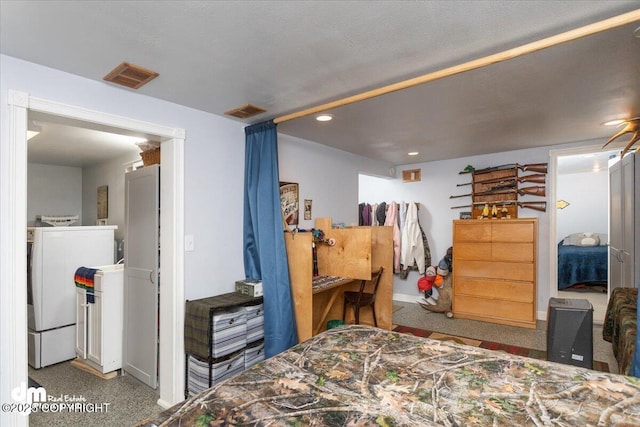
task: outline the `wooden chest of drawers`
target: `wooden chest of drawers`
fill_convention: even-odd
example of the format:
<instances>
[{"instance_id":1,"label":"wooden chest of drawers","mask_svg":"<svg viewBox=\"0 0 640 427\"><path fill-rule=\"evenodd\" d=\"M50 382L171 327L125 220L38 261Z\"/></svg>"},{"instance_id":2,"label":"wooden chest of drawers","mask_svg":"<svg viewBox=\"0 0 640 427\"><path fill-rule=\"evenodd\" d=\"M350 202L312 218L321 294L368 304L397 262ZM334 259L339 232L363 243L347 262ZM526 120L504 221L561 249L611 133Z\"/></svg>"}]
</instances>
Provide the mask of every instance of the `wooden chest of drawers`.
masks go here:
<instances>
[{"instance_id":1,"label":"wooden chest of drawers","mask_svg":"<svg viewBox=\"0 0 640 427\"><path fill-rule=\"evenodd\" d=\"M536 328L536 285L537 219L533 218L505 220L455 220L453 224L453 312L456 317L531 328Z\"/></svg>"}]
</instances>

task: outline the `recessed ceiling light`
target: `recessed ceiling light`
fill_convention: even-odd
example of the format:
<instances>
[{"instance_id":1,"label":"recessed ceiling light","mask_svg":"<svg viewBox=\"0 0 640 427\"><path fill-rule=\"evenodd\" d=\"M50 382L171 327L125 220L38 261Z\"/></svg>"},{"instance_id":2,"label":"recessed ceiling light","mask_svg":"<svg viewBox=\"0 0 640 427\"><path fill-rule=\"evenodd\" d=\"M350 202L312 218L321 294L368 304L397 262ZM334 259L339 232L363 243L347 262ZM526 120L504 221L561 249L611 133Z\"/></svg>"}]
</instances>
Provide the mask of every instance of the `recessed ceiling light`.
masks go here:
<instances>
[{"instance_id":1,"label":"recessed ceiling light","mask_svg":"<svg viewBox=\"0 0 640 427\"><path fill-rule=\"evenodd\" d=\"M321 122L325 122L330 121L333 119L333 115L329 114L322 114L317 116L316 115L316 120Z\"/></svg>"},{"instance_id":2,"label":"recessed ceiling light","mask_svg":"<svg viewBox=\"0 0 640 427\"><path fill-rule=\"evenodd\" d=\"M415 151L413 152L409 152L408 155L411 156L415 156L419 154L419 152Z\"/></svg>"},{"instance_id":3,"label":"recessed ceiling light","mask_svg":"<svg viewBox=\"0 0 640 427\"><path fill-rule=\"evenodd\" d=\"M603 125L608 126L615 126L625 122L627 121L624 119L614 119L616 120L611 120L603 123Z\"/></svg>"}]
</instances>

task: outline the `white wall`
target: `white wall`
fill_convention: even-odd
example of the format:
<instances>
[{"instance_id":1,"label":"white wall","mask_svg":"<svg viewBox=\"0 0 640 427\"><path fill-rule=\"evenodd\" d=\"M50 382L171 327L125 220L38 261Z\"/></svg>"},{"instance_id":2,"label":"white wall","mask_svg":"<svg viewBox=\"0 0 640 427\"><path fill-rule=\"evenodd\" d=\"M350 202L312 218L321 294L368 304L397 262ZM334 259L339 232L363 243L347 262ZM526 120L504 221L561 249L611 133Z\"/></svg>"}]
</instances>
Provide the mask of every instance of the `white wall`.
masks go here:
<instances>
[{"instance_id":1,"label":"white wall","mask_svg":"<svg viewBox=\"0 0 640 427\"><path fill-rule=\"evenodd\" d=\"M58 166L33 163L28 163L27 182L27 226L42 225L36 222L36 215L79 215L79 221L73 225L88 225L83 223L82 200L82 169L77 167Z\"/></svg>"},{"instance_id":2,"label":"white wall","mask_svg":"<svg viewBox=\"0 0 640 427\"><path fill-rule=\"evenodd\" d=\"M315 219L325 217L331 217L334 223L344 223L348 225L358 225L358 177L360 172L371 174L386 174L390 166L386 163L369 159L319 144L281 134L278 136L279 148L279 168L281 181L295 182L299 184L299 192L300 214L299 228L306 229L313 228ZM312 220L304 221L304 199L312 199Z\"/></svg>"},{"instance_id":3,"label":"white wall","mask_svg":"<svg viewBox=\"0 0 640 427\"><path fill-rule=\"evenodd\" d=\"M95 225L97 220L97 188L104 185L108 185L108 214L107 223L110 225L117 225L118 229L115 232L115 239L119 242L123 239L124 233L124 214L125 168L124 164L140 159L139 154L131 154L93 166L84 168L83 173L82 198L83 216L85 219L85 225Z\"/></svg>"},{"instance_id":4,"label":"white wall","mask_svg":"<svg viewBox=\"0 0 640 427\"><path fill-rule=\"evenodd\" d=\"M565 200L571 204L565 208L557 210L557 241L572 233L591 232L607 234L608 230L608 185L608 169L602 171L566 174L558 174L556 190L557 200Z\"/></svg>"}]
</instances>

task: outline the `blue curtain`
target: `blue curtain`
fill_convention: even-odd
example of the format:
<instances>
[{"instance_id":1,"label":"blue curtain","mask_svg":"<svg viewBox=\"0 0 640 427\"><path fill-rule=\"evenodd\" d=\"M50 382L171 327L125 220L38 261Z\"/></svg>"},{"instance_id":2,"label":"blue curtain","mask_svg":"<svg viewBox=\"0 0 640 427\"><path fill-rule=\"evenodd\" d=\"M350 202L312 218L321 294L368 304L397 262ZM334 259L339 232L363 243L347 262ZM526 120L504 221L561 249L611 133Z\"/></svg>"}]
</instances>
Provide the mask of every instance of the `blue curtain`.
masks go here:
<instances>
[{"instance_id":1,"label":"blue curtain","mask_svg":"<svg viewBox=\"0 0 640 427\"><path fill-rule=\"evenodd\" d=\"M630 369L630 375L640 378L640 332L636 334L636 339L633 357ZM638 294L637 315L637 319L640 319L640 291ZM640 290L640 274L639 272L638 283L638 287ZM640 323L637 324L640 325Z\"/></svg>"},{"instance_id":2,"label":"blue curtain","mask_svg":"<svg viewBox=\"0 0 640 427\"><path fill-rule=\"evenodd\" d=\"M245 187L244 210L244 264L246 279L261 279L263 284L265 348L265 356L270 357L284 351L297 343L297 336L284 236L280 202L277 139L276 125L271 121L245 127L246 142L245 147Z\"/></svg>"}]
</instances>

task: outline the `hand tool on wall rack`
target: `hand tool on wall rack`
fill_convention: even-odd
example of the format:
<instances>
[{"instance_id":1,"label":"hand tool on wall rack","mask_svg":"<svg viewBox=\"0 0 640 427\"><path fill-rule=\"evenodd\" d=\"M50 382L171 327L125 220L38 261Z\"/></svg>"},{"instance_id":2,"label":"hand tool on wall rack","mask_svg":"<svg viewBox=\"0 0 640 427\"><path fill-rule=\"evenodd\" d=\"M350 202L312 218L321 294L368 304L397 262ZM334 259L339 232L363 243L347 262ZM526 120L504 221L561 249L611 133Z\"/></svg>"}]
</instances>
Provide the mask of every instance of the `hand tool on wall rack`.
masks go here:
<instances>
[{"instance_id":1,"label":"hand tool on wall rack","mask_svg":"<svg viewBox=\"0 0 640 427\"><path fill-rule=\"evenodd\" d=\"M495 171L516 168L522 171L527 171L541 173L547 173L548 163L526 164L522 165L517 163L513 163L511 164L506 164L488 168L477 170L466 169L458 173L463 174L472 173L477 174Z\"/></svg>"},{"instance_id":2,"label":"hand tool on wall rack","mask_svg":"<svg viewBox=\"0 0 640 427\"><path fill-rule=\"evenodd\" d=\"M544 184L546 181L546 174L531 174L525 176L510 178L497 178L466 183L461 184L457 184L458 187L470 185L475 184L487 184L496 183L506 185L520 183L539 183Z\"/></svg>"},{"instance_id":3,"label":"hand tool on wall rack","mask_svg":"<svg viewBox=\"0 0 640 427\"><path fill-rule=\"evenodd\" d=\"M498 186L489 191L459 195L454 195L450 196L450 199L457 198L472 196L482 196L502 194L518 193L520 195L525 195L546 196L546 186L534 186L526 187L518 189L514 187L510 186Z\"/></svg>"},{"instance_id":4,"label":"hand tool on wall rack","mask_svg":"<svg viewBox=\"0 0 640 427\"><path fill-rule=\"evenodd\" d=\"M510 205L516 205L521 208L525 208L546 212L546 202L519 202L512 200L505 201L500 201L493 204L505 206ZM469 205L455 206L451 207L451 209L466 208L471 208L475 206L482 205L491 204L491 202L477 202Z\"/></svg>"}]
</instances>

